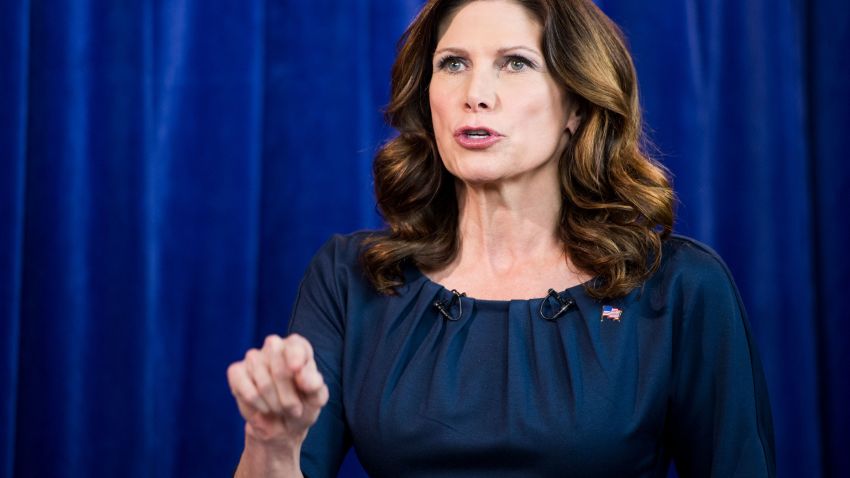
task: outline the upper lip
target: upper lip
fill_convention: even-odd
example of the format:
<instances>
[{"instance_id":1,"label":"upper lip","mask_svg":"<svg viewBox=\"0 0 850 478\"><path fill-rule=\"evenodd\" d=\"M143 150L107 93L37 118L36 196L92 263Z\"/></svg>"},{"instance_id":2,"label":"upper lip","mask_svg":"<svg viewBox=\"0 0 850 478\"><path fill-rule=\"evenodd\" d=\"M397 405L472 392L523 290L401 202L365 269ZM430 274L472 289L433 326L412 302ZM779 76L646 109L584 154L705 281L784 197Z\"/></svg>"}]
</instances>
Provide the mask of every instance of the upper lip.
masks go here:
<instances>
[{"instance_id":1,"label":"upper lip","mask_svg":"<svg viewBox=\"0 0 850 478\"><path fill-rule=\"evenodd\" d=\"M502 134L497 131L485 126L462 126L454 131L455 136L459 136L467 133L471 131L483 131L487 132L490 136L502 136Z\"/></svg>"}]
</instances>

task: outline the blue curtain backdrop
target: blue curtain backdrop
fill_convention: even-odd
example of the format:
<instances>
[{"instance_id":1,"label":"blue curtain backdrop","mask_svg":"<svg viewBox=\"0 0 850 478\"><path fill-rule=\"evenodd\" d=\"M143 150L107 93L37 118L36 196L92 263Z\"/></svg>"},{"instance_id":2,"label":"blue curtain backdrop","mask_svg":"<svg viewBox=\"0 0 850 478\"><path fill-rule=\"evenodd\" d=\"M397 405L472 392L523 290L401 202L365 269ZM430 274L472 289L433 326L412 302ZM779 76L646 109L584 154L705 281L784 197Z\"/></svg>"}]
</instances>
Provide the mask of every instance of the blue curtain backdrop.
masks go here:
<instances>
[{"instance_id":1,"label":"blue curtain backdrop","mask_svg":"<svg viewBox=\"0 0 850 478\"><path fill-rule=\"evenodd\" d=\"M376 147L392 133L380 120L396 41L421 1L167 0L120 2L101 0L2 0L0 7L0 413L0 476L226 476L239 458L243 426L226 385L225 368L268 333L283 333L298 280L312 254L330 234L380 226L371 195L370 162ZM747 304L772 395L780 476L835 476L850 468L850 389L844 369L850 361L850 264L848 215L850 179L844 144L850 127L850 4L842 0L607 0L597 2L626 30L637 63L648 125L662 161L673 171L681 203L677 230L713 245L729 263ZM361 476L352 460L341 475Z\"/></svg>"}]
</instances>

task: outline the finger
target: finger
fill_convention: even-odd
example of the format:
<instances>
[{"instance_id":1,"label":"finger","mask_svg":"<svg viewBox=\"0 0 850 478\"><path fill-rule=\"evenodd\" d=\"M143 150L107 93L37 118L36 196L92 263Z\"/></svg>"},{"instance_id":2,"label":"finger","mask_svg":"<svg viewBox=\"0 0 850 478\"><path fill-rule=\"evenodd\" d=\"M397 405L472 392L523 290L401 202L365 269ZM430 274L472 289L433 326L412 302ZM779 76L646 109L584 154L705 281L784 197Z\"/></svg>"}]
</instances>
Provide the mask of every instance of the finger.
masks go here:
<instances>
[{"instance_id":1,"label":"finger","mask_svg":"<svg viewBox=\"0 0 850 478\"><path fill-rule=\"evenodd\" d=\"M317 421L322 409L327 403L329 396L328 386L322 385L317 391L303 397L305 410L303 415L300 420L304 427L308 427L312 426Z\"/></svg>"},{"instance_id":2,"label":"finger","mask_svg":"<svg viewBox=\"0 0 850 478\"><path fill-rule=\"evenodd\" d=\"M284 414L292 416L297 416L301 414L301 400L294 386L292 374L285 365L284 350L286 347L286 342L278 336L268 336L263 347L263 351L268 361L271 375L278 401Z\"/></svg>"},{"instance_id":3,"label":"finger","mask_svg":"<svg viewBox=\"0 0 850 478\"><path fill-rule=\"evenodd\" d=\"M298 386L305 408L305 420L309 421L310 426L317 418L321 409L327 402L329 398L329 390L321 374L317 369L317 365L315 360L311 360L296 377L295 381Z\"/></svg>"},{"instance_id":4,"label":"finger","mask_svg":"<svg viewBox=\"0 0 850 478\"><path fill-rule=\"evenodd\" d=\"M315 360L311 359L307 363L295 376L295 384L297 385L299 393L306 395L316 392L324 383L323 377L317 369L317 364Z\"/></svg>"},{"instance_id":5,"label":"finger","mask_svg":"<svg viewBox=\"0 0 850 478\"><path fill-rule=\"evenodd\" d=\"M287 369L293 374L297 373L305 364L313 358L313 350L311 344L303 337L297 334L291 334L285 339L284 358Z\"/></svg>"},{"instance_id":6,"label":"finger","mask_svg":"<svg viewBox=\"0 0 850 478\"><path fill-rule=\"evenodd\" d=\"M327 401L329 395L322 376L318 371L312 346L306 339L297 334L293 334L289 337L293 343L303 345L303 349L295 350L293 354L287 355L287 359L291 360L297 366L303 359L303 365L295 374L295 383L298 389L299 394L304 402L312 408L321 408ZM302 350L305 355L299 355Z\"/></svg>"},{"instance_id":7,"label":"finger","mask_svg":"<svg viewBox=\"0 0 850 478\"><path fill-rule=\"evenodd\" d=\"M318 411L327 404L329 397L329 390L326 384L323 383L317 390L308 394L303 394L302 399L306 409Z\"/></svg>"},{"instance_id":8,"label":"finger","mask_svg":"<svg viewBox=\"0 0 850 478\"><path fill-rule=\"evenodd\" d=\"M249 375L244 361L240 361L232 364L228 367L227 374L230 387L233 394L236 399L239 410L243 417L248 420L258 413L268 413L268 409L264 402L260 399L259 394L252 380Z\"/></svg>"},{"instance_id":9,"label":"finger","mask_svg":"<svg viewBox=\"0 0 850 478\"><path fill-rule=\"evenodd\" d=\"M261 398L271 412L280 413L282 409L272 377L269 369L269 365L266 359L266 354L259 350L255 349L251 349L246 355L246 361L249 373Z\"/></svg>"},{"instance_id":10,"label":"finger","mask_svg":"<svg viewBox=\"0 0 850 478\"><path fill-rule=\"evenodd\" d=\"M301 397L294 382L294 375L303 368L303 364L306 359L312 356L312 348L307 340L295 333L283 339L279 355L280 361L280 369L276 369L279 362L275 362L276 381L280 382L281 388L280 400L285 414L295 419L300 419L304 409Z\"/></svg>"},{"instance_id":11,"label":"finger","mask_svg":"<svg viewBox=\"0 0 850 478\"><path fill-rule=\"evenodd\" d=\"M303 406L303 411L300 417L297 417L297 422L303 426L308 428L314 424L318 418L322 409L328 401L329 397L329 389L321 380L319 387L308 393L300 393ZM322 380L319 374L317 379Z\"/></svg>"}]
</instances>

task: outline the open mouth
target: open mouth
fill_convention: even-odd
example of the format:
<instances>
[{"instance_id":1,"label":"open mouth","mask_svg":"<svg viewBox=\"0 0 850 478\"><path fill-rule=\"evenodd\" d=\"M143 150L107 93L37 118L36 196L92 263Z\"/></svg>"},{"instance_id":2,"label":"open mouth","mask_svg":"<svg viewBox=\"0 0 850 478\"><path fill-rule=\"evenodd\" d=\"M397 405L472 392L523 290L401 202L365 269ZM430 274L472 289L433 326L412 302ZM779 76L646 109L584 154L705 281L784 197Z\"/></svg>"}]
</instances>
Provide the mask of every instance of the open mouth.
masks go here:
<instances>
[{"instance_id":1,"label":"open mouth","mask_svg":"<svg viewBox=\"0 0 850 478\"><path fill-rule=\"evenodd\" d=\"M472 139L481 139L489 137L492 135L488 130L474 129L470 129L472 130L467 130L462 133L466 136Z\"/></svg>"},{"instance_id":2,"label":"open mouth","mask_svg":"<svg viewBox=\"0 0 850 478\"><path fill-rule=\"evenodd\" d=\"M464 127L457 130L455 134L456 141L463 147L469 149L486 149L500 141L504 137L499 133L491 129L484 127Z\"/></svg>"},{"instance_id":3,"label":"open mouth","mask_svg":"<svg viewBox=\"0 0 850 478\"><path fill-rule=\"evenodd\" d=\"M458 129L455 133L457 136L461 136L473 139L485 139L491 137L503 136L500 133L490 128L483 126L471 127L473 126L465 126Z\"/></svg>"}]
</instances>

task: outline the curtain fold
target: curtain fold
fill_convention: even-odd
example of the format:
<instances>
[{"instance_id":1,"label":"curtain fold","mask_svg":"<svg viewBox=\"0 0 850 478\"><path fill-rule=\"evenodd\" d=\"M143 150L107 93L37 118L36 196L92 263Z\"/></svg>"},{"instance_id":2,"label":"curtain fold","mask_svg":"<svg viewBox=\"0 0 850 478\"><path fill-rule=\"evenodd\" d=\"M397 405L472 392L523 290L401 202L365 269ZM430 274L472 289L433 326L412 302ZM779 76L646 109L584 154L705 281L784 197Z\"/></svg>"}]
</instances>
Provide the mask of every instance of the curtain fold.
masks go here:
<instances>
[{"instance_id":1,"label":"curtain fold","mask_svg":"<svg viewBox=\"0 0 850 478\"><path fill-rule=\"evenodd\" d=\"M132 3L101 0L6 1L0 21L0 310L0 476L222 476L232 471L242 447L243 425L226 384L225 369L269 333L283 333L299 280L314 251L333 233L381 226L372 195L371 161L377 147L394 133L382 122L396 42L422 1L154 0ZM850 171L842 148L849 124L850 4L836 0L664 1L601 0L596 2L623 27L634 53L653 152L671 171L680 203L677 230L711 244L726 259L743 294L766 371L776 430L778 469L786 476L834 476L850 466L848 443L850 389L842 368L850 359L850 316L842 301L850 283L849 231L845 210L850 204ZM351 458L340 476L366 476Z\"/></svg>"},{"instance_id":2,"label":"curtain fold","mask_svg":"<svg viewBox=\"0 0 850 478\"><path fill-rule=\"evenodd\" d=\"M4 53L0 59L0 105L0 421L3 425L0 431L0 476L11 476L14 465L17 395L19 370L20 306L24 210L24 189L26 170L26 127L28 87L27 82L29 58L29 15L30 5L27 0L9 2L0 18L0 44L4 46Z\"/></svg>"},{"instance_id":3,"label":"curtain fold","mask_svg":"<svg viewBox=\"0 0 850 478\"><path fill-rule=\"evenodd\" d=\"M807 60L805 74L807 82L807 126L796 134L806 134L809 140L809 178L813 195L812 209L814 246L812 251L815 260L813 290L815 301L810 325L817 335L818 374L823 449L822 453L824 476L838 476L850 467L850 455L846 451L850 440L850 412L846 405L850 399L850 381L846 380L846 367L850 360L850 315L844 305L850 286L850 227L846 218L850 207L850 168L847 163L846 140L850 120L847 113L850 106L850 90L846 87L850 76L850 63L847 53L850 43L850 3L816 0L812 2L800 2L806 29Z\"/></svg>"}]
</instances>

